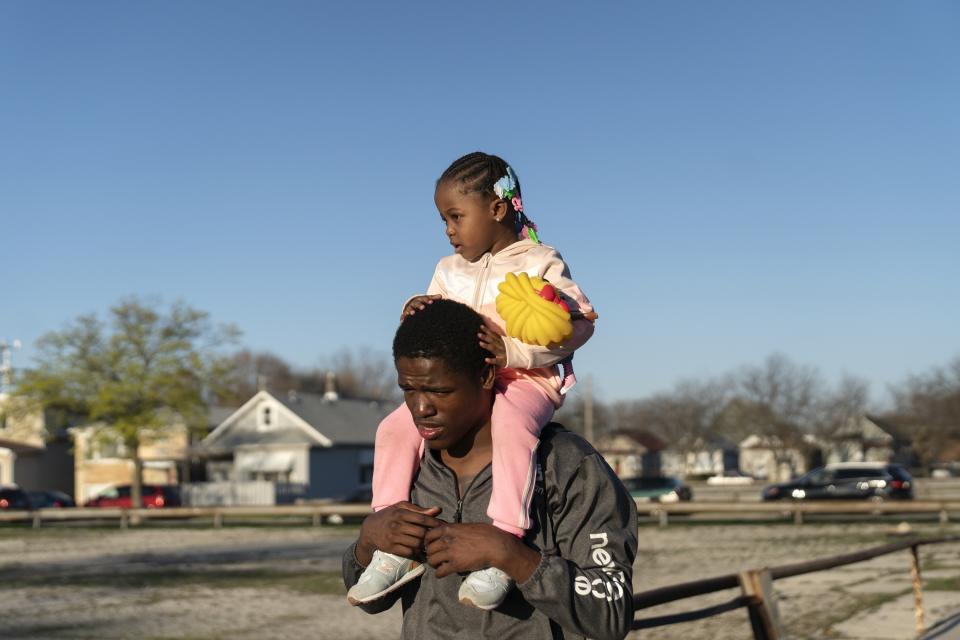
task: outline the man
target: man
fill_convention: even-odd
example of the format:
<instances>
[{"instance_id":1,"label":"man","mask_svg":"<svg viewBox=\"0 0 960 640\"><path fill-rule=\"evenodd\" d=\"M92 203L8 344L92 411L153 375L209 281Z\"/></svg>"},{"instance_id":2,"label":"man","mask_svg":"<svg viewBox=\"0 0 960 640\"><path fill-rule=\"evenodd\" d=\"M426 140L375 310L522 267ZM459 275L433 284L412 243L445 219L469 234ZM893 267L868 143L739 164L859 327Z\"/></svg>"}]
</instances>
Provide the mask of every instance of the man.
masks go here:
<instances>
[{"instance_id":1,"label":"man","mask_svg":"<svg viewBox=\"0 0 960 640\"><path fill-rule=\"evenodd\" d=\"M637 542L636 510L632 499L606 463L586 441L554 424L544 429L538 453L539 465L531 514L532 525L523 540L494 528L485 514L492 487L490 419L496 375L477 339L483 318L464 304L439 299L405 320L395 335L393 349L399 384L418 429L425 438L425 452L408 503L399 503L366 518L357 541L344 555L343 574L346 586L352 588L377 549L405 557L424 557L428 566L422 576L379 600L359 605L370 614L386 610L401 598L404 611L403 639L458 638L536 639L541 638L624 638L632 620L632 568ZM462 574L494 566L509 575L517 584L498 608L486 611L464 606L457 600Z\"/></svg>"}]
</instances>

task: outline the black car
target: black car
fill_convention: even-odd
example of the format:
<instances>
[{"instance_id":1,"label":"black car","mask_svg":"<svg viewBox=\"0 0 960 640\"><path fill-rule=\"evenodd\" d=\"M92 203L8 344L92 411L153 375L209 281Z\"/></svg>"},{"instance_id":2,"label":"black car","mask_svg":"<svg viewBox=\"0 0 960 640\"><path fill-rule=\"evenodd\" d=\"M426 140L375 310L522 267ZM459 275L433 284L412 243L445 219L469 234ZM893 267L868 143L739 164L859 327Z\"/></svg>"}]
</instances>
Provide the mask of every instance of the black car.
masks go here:
<instances>
[{"instance_id":1,"label":"black car","mask_svg":"<svg viewBox=\"0 0 960 640\"><path fill-rule=\"evenodd\" d=\"M0 488L0 510L28 510L33 508L26 492L18 488L9 487L7 488Z\"/></svg>"},{"instance_id":2,"label":"black car","mask_svg":"<svg viewBox=\"0 0 960 640\"><path fill-rule=\"evenodd\" d=\"M762 494L763 500L781 500L785 499L800 500L867 499L879 500L892 499L913 499L913 480L909 473L901 466L896 464L870 463L838 463L815 469L791 482L771 485L764 488Z\"/></svg>"},{"instance_id":3,"label":"black car","mask_svg":"<svg viewBox=\"0 0 960 640\"><path fill-rule=\"evenodd\" d=\"M41 490L39 491L29 491L28 496L33 508L38 509L66 507L75 507L75 501L68 495L62 492L49 490Z\"/></svg>"}]
</instances>

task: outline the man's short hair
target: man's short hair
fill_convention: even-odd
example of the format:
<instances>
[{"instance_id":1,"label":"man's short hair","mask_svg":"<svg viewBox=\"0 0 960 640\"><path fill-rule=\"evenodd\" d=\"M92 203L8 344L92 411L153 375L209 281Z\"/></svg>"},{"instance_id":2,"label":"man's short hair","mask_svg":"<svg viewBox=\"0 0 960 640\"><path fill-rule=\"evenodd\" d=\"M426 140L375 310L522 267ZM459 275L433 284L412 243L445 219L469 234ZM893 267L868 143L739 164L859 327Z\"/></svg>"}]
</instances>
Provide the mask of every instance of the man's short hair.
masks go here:
<instances>
[{"instance_id":1,"label":"man's short hair","mask_svg":"<svg viewBox=\"0 0 960 640\"><path fill-rule=\"evenodd\" d=\"M481 315L466 305L450 300L440 299L432 302L411 316L406 317L397 330L393 343L394 360L402 357L411 358L427 358L443 360L449 370L479 376L486 365L485 359L493 355L480 346L478 334L484 323Z\"/></svg>"}]
</instances>

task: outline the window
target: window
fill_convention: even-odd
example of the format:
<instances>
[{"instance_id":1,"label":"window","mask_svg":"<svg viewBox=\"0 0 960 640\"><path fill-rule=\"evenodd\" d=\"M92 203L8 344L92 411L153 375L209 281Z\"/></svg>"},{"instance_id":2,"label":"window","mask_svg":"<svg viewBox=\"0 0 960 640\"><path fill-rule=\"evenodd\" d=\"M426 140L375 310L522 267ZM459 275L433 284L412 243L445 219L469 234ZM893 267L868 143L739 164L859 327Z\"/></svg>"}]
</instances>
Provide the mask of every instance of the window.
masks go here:
<instances>
[{"instance_id":1,"label":"window","mask_svg":"<svg viewBox=\"0 0 960 640\"><path fill-rule=\"evenodd\" d=\"M884 475L882 469L862 468L849 468L847 469L839 469L836 474L838 479L872 478L878 478Z\"/></svg>"},{"instance_id":2,"label":"window","mask_svg":"<svg viewBox=\"0 0 960 640\"><path fill-rule=\"evenodd\" d=\"M256 471L249 475L251 479L257 481L263 481L275 483L289 483L290 472L286 471Z\"/></svg>"},{"instance_id":3,"label":"window","mask_svg":"<svg viewBox=\"0 0 960 640\"><path fill-rule=\"evenodd\" d=\"M258 430L265 431L276 428L277 417L277 413L273 404L271 403L264 403L259 407L257 425Z\"/></svg>"}]
</instances>

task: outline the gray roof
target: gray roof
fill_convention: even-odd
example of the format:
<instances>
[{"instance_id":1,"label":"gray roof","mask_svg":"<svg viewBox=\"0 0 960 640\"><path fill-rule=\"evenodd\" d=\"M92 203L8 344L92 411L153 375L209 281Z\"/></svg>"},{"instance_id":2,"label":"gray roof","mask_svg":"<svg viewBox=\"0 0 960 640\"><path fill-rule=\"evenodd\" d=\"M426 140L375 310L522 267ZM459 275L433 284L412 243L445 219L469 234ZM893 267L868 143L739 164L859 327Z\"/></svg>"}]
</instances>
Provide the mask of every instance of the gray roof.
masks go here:
<instances>
[{"instance_id":1,"label":"gray roof","mask_svg":"<svg viewBox=\"0 0 960 640\"><path fill-rule=\"evenodd\" d=\"M208 406L208 422L211 430L223 422L235 412L236 412L239 407L235 407L215 405Z\"/></svg>"},{"instance_id":2,"label":"gray roof","mask_svg":"<svg viewBox=\"0 0 960 640\"><path fill-rule=\"evenodd\" d=\"M373 445L377 427L382 419L397 407L388 403L366 400L348 399L326 400L321 394L299 393L273 396L309 424L321 434L331 440L334 445Z\"/></svg>"},{"instance_id":3,"label":"gray roof","mask_svg":"<svg viewBox=\"0 0 960 640\"><path fill-rule=\"evenodd\" d=\"M910 418L902 416L886 416L882 418L878 416L870 414L866 414L866 418L875 424L879 428L887 433L896 441L903 443L909 443L912 439L911 435Z\"/></svg>"},{"instance_id":4,"label":"gray roof","mask_svg":"<svg viewBox=\"0 0 960 640\"><path fill-rule=\"evenodd\" d=\"M373 446L377 427L381 421L395 406L383 402L349 399L326 400L322 395L309 393L269 394L314 429L320 435L331 441L333 446ZM241 446L276 445L296 445L317 446L317 440L302 428L292 427L264 430L228 428L220 433L214 441L201 443L194 448L195 452L210 454L227 453ZM233 415L236 410L226 410L221 420L221 424Z\"/></svg>"}]
</instances>

